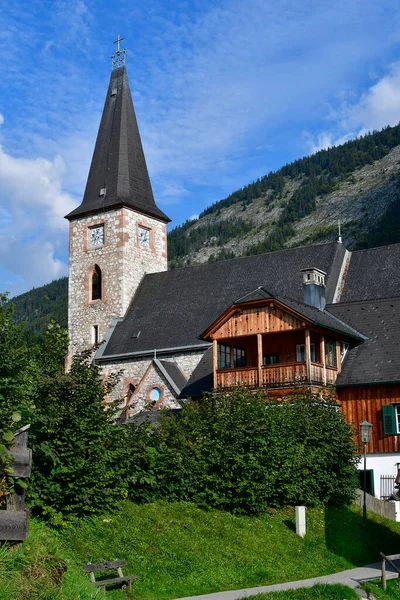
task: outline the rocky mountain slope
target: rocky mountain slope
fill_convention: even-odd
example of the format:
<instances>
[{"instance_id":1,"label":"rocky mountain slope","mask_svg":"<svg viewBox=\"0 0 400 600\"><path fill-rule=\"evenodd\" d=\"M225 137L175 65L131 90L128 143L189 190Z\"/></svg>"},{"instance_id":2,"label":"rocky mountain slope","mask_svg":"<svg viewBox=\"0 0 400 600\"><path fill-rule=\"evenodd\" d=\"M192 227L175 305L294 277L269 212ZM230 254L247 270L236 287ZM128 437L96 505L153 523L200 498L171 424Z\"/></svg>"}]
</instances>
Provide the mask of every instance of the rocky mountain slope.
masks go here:
<instances>
[{"instance_id":1,"label":"rocky mountain slope","mask_svg":"<svg viewBox=\"0 0 400 600\"><path fill-rule=\"evenodd\" d=\"M354 141L343 146L323 151L294 163L267 177L280 177L277 182L254 197L246 198L246 191L258 185L261 189L264 178L237 192L238 200L227 205L226 200L218 202L204 212L197 221L187 222L182 226L171 231L169 238L169 253L172 267L176 267L296 246L314 243L321 243L337 239L339 220L341 224L344 244L350 249L379 245L400 241L400 227L395 232L394 221L400 225L400 165L399 126L383 130L394 134L391 141L397 145L385 144L375 145L376 139L382 132L372 134L360 140L373 147L369 151L360 153L356 146L352 148L361 166L349 156L349 161L336 168L336 174L332 173L333 169L320 167L321 154L329 152L339 155L346 146L358 143ZM308 174L300 171L303 161L309 161ZM376 149L381 156L374 159ZM300 169L293 169L299 163Z\"/></svg>"},{"instance_id":2,"label":"rocky mountain slope","mask_svg":"<svg viewBox=\"0 0 400 600\"><path fill-rule=\"evenodd\" d=\"M189 221L171 230L168 237L170 268L174 268L240 256L271 251L289 247L334 241L338 235L338 221L341 223L343 241L347 248L354 249L400 242L400 126L386 128L340 146L321 151L287 165L275 173L270 173L209 207L194 221ZM67 279L64 278L15 298L15 322L28 322L28 335L32 341L39 339L50 319L54 318L65 326L67 321Z\"/></svg>"}]
</instances>

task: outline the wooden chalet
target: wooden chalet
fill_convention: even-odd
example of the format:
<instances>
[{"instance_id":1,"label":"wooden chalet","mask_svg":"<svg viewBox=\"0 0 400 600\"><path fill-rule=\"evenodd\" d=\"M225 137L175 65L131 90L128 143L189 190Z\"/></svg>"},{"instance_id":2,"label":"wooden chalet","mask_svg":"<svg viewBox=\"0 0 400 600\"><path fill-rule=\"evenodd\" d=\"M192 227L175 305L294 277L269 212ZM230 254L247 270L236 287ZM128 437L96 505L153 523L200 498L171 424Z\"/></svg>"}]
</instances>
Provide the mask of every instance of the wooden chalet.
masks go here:
<instances>
[{"instance_id":1,"label":"wooden chalet","mask_svg":"<svg viewBox=\"0 0 400 600\"><path fill-rule=\"evenodd\" d=\"M280 298L272 295L261 286L236 302L208 327L201 337L213 343L213 383L215 388L229 388L235 385L243 385L252 388L265 388L273 395L287 394L300 388L318 388L332 386L341 370L343 360L349 348L363 340L364 336L342 322L327 312L313 306L286 298ZM319 288L323 289L324 274L316 269L305 270L307 275L320 278Z\"/></svg>"}]
</instances>

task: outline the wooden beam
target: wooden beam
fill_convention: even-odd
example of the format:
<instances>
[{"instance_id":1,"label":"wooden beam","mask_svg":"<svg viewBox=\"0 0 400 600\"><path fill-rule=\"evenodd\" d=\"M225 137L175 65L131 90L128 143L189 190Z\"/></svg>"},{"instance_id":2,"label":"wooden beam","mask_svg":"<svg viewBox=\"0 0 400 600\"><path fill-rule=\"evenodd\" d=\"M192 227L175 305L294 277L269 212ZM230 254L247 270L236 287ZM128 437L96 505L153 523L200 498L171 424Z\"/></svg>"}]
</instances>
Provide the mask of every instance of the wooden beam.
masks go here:
<instances>
[{"instance_id":1,"label":"wooden beam","mask_svg":"<svg viewBox=\"0 0 400 600\"><path fill-rule=\"evenodd\" d=\"M325 346L325 339L324 335L320 335L320 362L322 362L323 366L323 378L324 384L326 387L327 382L326 373L326 367Z\"/></svg>"},{"instance_id":2,"label":"wooden beam","mask_svg":"<svg viewBox=\"0 0 400 600\"><path fill-rule=\"evenodd\" d=\"M258 369L258 386L260 387L262 384L262 367L263 361L262 340L262 334L258 333L260 334L257 334L257 347Z\"/></svg>"},{"instance_id":3,"label":"wooden beam","mask_svg":"<svg viewBox=\"0 0 400 600\"><path fill-rule=\"evenodd\" d=\"M216 373L218 365L218 343L216 339L214 339L212 343L213 345L213 387L216 388L217 386L217 373Z\"/></svg>"},{"instance_id":4,"label":"wooden beam","mask_svg":"<svg viewBox=\"0 0 400 600\"><path fill-rule=\"evenodd\" d=\"M341 352L340 341L338 340L336 340L336 352L337 370L338 375L341 371Z\"/></svg>"},{"instance_id":5,"label":"wooden beam","mask_svg":"<svg viewBox=\"0 0 400 600\"><path fill-rule=\"evenodd\" d=\"M306 363L307 383L310 383L311 377L311 350L310 335L310 331L307 327L305 330L305 345Z\"/></svg>"}]
</instances>

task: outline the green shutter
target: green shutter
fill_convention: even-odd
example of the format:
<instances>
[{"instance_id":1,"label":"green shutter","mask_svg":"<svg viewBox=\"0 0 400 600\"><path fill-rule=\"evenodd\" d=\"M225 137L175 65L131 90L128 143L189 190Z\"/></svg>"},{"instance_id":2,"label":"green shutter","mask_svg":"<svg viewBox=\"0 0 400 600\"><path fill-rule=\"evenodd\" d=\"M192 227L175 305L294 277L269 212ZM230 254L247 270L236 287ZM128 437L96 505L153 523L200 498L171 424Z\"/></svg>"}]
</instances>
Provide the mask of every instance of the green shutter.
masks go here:
<instances>
[{"instance_id":1,"label":"green shutter","mask_svg":"<svg viewBox=\"0 0 400 600\"><path fill-rule=\"evenodd\" d=\"M384 434L389 435L397 434L396 413L395 404L390 404L382 406L382 410L383 424Z\"/></svg>"}]
</instances>

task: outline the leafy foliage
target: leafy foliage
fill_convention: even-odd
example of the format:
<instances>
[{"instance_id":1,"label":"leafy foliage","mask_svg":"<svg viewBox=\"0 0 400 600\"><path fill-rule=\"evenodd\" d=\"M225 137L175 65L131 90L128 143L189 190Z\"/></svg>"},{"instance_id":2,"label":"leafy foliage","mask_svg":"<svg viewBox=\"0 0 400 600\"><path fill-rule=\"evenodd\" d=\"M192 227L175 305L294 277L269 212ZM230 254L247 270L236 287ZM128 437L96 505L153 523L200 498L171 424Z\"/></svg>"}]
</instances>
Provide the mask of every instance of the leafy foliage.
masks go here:
<instances>
[{"instance_id":1,"label":"leafy foliage","mask_svg":"<svg viewBox=\"0 0 400 600\"><path fill-rule=\"evenodd\" d=\"M147 463L147 479L143 478L144 488L150 496L171 500L192 501L200 505L246 514L257 513L271 506L328 503L344 504L352 500L355 487L355 450L351 428L346 424L333 397L322 398L312 394L300 395L285 402L266 400L262 392L255 395L246 389L238 388L229 393L222 392L204 397L200 402L191 402L185 405L179 418L171 414L166 415L159 428L149 439L150 445L147 449L153 460ZM136 481L130 491L130 498L137 499L141 481Z\"/></svg>"},{"instance_id":2,"label":"leafy foliage","mask_svg":"<svg viewBox=\"0 0 400 600\"><path fill-rule=\"evenodd\" d=\"M3 507L6 496L14 489L14 479L9 476L12 471L10 467L12 460L11 456L7 453L7 448L14 444L14 432L19 426L21 422L26 423L32 411L35 392L35 366L31 358L20 326L16 326L12 321L12 313L13 307L8 303L6 294L0 294L0 507Z\"/></svg>"},{"instance_id":3,"label":"leafy foliage","mask_svg":"<svg viewBox=\"0 0 400 600\"><path fill-rule=\"evenodd\" d=\"M120 454L125 451L125 432L114 424L115 409L112 404L104 405L104 398L114 383L113 379L104 384L97 368L91 362L90 351L74 356L70 372L65 373L63 364L68 342L67 334L59 325L51 324L46 334L45 342L38 359L40 366L36 407L32 420L30 442L33 449L33 473L28 497L34 512L41 514L57 522L61 515L69 517L95 512L110 506L124 496L126 473L121 471Z\"/></svg>"}]
</instances>

